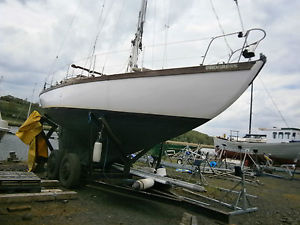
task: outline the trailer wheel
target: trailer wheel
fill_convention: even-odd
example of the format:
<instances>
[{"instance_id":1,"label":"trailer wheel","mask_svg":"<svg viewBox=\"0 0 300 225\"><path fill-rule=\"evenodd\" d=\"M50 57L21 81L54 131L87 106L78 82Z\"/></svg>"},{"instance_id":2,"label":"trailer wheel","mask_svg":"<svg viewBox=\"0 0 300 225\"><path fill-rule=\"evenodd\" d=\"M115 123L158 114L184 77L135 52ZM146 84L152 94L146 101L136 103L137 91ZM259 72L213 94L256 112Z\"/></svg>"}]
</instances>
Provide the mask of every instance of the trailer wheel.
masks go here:
<instances>
[{"instance_id":1,"label":"trailer wheel","mask_svg":"<svg viewBox=\"0 0 300 225\"><path fill-rule=\"evenodd\" d=\"M181 165L182 163L182 159L178 159L177 161L178 162L176 163Z\"/></svg>"},{"instance_id":2,"label":"trailer wheel","mask_svg":"<svg viewBox=\"0 0 300 225\"><path fill-rule=\"evenodd\" d=\"M76 154L72 153L67 153L63 158L60 165L59 174L59 179L61 183L63 186L68 188L73 187L78 185L80 180L81 168L79 157Z\"/></svg>"},{"instance_id":3,"label":"trailer wheel","mask_svg":"<svg viewBox=\"0 0 300 225\"><path fill-rule=\"evenodd\" d=\"M62 155L61 151L57 150L53 150L50 155L47 161L47 175L49 179L57 179L59 175L59 169L62 156Z\"/></svg>"}]
</instances>

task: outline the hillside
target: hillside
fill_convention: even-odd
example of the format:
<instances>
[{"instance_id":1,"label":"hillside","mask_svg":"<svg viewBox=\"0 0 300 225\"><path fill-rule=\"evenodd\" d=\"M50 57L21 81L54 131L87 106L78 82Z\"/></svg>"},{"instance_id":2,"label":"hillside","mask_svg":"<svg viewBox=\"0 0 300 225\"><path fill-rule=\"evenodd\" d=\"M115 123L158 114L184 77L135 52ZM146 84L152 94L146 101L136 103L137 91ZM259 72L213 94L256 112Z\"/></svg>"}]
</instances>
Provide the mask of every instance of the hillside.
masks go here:
<instances>
[{"instance_id":1,"label":"hillside","mask_svg":"<svg viewBox=\"0 0 300 225\"><path fill-rule=\"evenodd\" d=\"M3 119L8 120L11 125L17 125L24 122L26 120L29 107L30 103L26 100L25 100L8 95L0 97L0 111L2 115ZM31 111L36 110L40 112L41 113L43 113L43 109L41 107L40 108L38 103L33 103L31 107Z\"/></svg>"},{"instance_id":2,"label":"hillside","mask_svg":"<svg viewBox=\"0 0 300 225\"><path fill-rule=\"evenodd\" d=\"M213 138L207 135L194 130L190 131L177 137L172 139L174 141L186 142L191 143L202 144L213 145Z\"/></svg>"}]
</instances>

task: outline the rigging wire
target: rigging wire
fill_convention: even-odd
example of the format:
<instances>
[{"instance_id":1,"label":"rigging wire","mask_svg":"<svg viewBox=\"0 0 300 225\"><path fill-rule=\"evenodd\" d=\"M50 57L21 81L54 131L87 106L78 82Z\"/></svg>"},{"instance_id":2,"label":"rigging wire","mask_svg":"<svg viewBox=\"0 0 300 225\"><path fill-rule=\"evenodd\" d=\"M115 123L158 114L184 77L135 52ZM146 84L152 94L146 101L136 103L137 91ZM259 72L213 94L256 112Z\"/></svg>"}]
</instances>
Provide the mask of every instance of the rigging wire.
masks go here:
<instances>
[{"instance_id":1,"label":"rigging wire","mask_svg":"<svg viewBox=\"0 0 300 225\"><path fill-rule=\"evenodd\" d=\"M118 24L122 15L123 15L124 9L124 1L126 0L123 0L121 4L121 6L120 10L118 14L118 17L116 21L116 24ZM106 63L108 59L108 54L105 54L105 57L102 68L102 72L100 73L104 74L104 70L106 65ZM110 43L109 49L113 49L112 48L115 43L114 42L110 42ZM117 26L113 26L114 28L115 29L110 33L116 33L113 31L115 30ZM96 53L95 57L97 55Z\"/></svg>"},{"instance_id":2,"label":"rigging wire","mask_svg":"<svg viewBox=\"0 0 300 225\"><path fill-rule=\"evenodd\" d=\"M238 1L239 0L234 0L235 4L236 4L238 13L241 26L243 32L244 34L244 29L245 31L242 18L239 6Z\"/></svg>"},{"instance_id":3,"label":"rigging wire","mask_svg":"<svg viewBox=\"0 0 300 225\"><path fill-rule=\"evenodd\" d=\"M78 5L77 6L76 10L74 12L73 16L65 34L61 43L57 50L56 56L55 57L53 61L50 66L48 74L45 79L45 84L50 76L52 75L52 78L50 84L52 85L54 77L55 64L56 64L59 58L59 56L64 46L66 40L69 34L74 22L77 15L77 12L80 6L81 6L82 0L80 0Z\"/></svg>"},{"instance_id":4,"label":"rigging wire","mask_svg":"<svg viewBox=\"0 0 300 225\"><path fill-rule=\"evenodd\" d=\"M174 45L188 43L206 41L211 39L211 37L203 37L205 38L193 39L180 41L176 41L167 43L167 45ZM110 55L120 53L126 53L131 49L127 48L129 49L120 49L111 51L101 52L99 53L95 52L95 56L97 56ZM75 59L73 62L74 64L89 60L90 58L88 55L87 57ZM153 47L157 47L164 46L165 44L163 41L162 43L158 43L154 45L145 45L145 47L149 48ZM53 72L55 73L62 69L67 68L69 67L69 63L63 65L58 68ZM73 75L71 75L71 78L74 74L74 68L73 71ZM221 56L224 57L225 57L225 55ZM185 58L189 58L191 57L187 57ZM159 61L152 59L155 61ZM125 64L127 64L126 62Z\"/></svg>"},{"instance_id":5,"label":"rigging wire","mask_svg":"<svg viewBox=\"0 0 300 225\"><path fill-rule=\"evenodd\" d=\"M212 9L213 12L217 20L218 24L219 27L221 31L224 36L224 40L226 45L232 54L233 51L230 46L225 36L226 35L224 30L220 21L220 19L217 13L213 3L213 0L210 0L211 5Z\"/></svg>"},{"instance_id":6,"label":"rigging wire","mask_svg":"<svg viewBox=\"0 0 300 225\"><path fill-rule=\"evenodd\" d=\"M99 17L97 27L100 26L100 27L96 35L94 43L92 46L92 48L90 56L90 64L89 69L90 71L93 63L93 59L97 43L98 39L103 27L104 21L101 26L101 22L102 18L105 5L105 0L103 0Z\"/></svg>"},{"instance_id":7,"label":"rigging wire","mask_svg":"<svg viewBox=\"0 0 300 225\"><path fill-rule=\"evenodd\" d=\"M165 1L166 14L166 24L164 25L165 31L164 47L163 54L163 62L162 69L163 69L165 65L166 67L167 61L167 47L168 33L168 29L170 28L169 24L170 14L170 1L166 2Z\"/></svg>"},{"instance_id":8,"label":"rigging wire","mask_svg":"<svg viewBox=\"0 0 300 225\"><path fill-rule=\"evenodd\" d=\"M154 20L153 29L152 44L152 53L151 57L152 61L151 60L152 65L152 69L154 66L153 62L154 60L154 48L156 40L156 34L155 36L156 30L156 12L157 8L156 3L158 1L154 0L154 11L153 9L154 13Z\"/></svg>"},{"instance_id":9,"label":"rigging wire","mask_svg":"<svg viewBox=\"0 0 300 225\"><path fill-rule=\"evenodd\" d=\"M284 123L285 123L286 127L290 127L289 126L287 122L283 116L280 110L274 100L267 88L264 83L262 79L259 77L260 80L264 89L271 100L274 106L277 110L280 116Z\"/></svg>"}]
</instances>

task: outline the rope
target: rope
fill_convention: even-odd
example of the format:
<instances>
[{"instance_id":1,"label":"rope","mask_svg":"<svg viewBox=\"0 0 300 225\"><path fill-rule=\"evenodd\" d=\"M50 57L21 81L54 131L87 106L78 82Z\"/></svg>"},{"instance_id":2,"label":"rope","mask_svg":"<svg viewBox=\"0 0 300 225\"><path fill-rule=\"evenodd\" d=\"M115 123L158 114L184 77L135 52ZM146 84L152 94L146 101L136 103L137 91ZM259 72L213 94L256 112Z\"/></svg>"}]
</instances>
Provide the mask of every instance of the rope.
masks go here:
<instances>
[{"instance_id":1,"label":"rope","mask_svg":"<svg viewBox=\"0 0 300 225\"><path fill-rule=\"evenodd\" d=\"M233 52L233 51L230 46L225 36L226 35L224 30L220 22L220 20L215 8L212 0L210 0L211 6L213 11L218 23L219 27L221 31L224 36L224 40L227 46L231 53Z\"/></svg>"}]
</instances>

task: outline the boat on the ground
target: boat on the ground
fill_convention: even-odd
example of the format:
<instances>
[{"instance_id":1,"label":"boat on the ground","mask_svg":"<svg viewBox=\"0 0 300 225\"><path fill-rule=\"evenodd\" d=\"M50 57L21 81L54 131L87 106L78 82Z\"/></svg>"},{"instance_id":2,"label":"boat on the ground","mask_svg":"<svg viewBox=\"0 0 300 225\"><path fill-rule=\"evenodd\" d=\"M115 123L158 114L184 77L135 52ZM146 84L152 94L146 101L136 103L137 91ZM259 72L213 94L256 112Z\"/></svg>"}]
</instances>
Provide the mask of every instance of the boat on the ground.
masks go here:
<instances>
[{"instance_id":1,"label":"boat on the ground","mask_svg":"<svg viewBox=\"0 0 300 225\"><path fill-rule=\"evenodd\" d=\"M266 155L272 159L274 163L282 164L285 163L296 163L300 158L300 129L296 128L273 128L260 128L261 134L247 134L245 137L241 138L230 136L229 138L219 137L214 137L214 145L216 149L222 150L226 150L226 157L232 157L236 156L240 157L239 154L247 153L251 155L255 155L260 156Z\"/></svg>"},{"instance_id":2,"label":"boat on the ground","mask_svg":"<svg viewBox=\"0 0 300 225\"><path fill-rule=\"evenodd\" d=\"M114 162L120 161L127 165L126 160L130 158L130 154L141 151L144 153L156 144L170 139L195 128L214 118L235 102L254 80L264 66L267 58L263 55L257 58L250 48L256 48L265 35L264 31L256 28L243 32L236 32L212 38L199 66L162 69L145 69L137 65L139 53L142 49L142 37L147 5L148 1L144 0L139 15L138 25L134 40L132 40L132 49L128 65L127 72L119 74L104 74L72 64L73 68L84 70L88 72L88 76L79 75L62 81L53 86L45 87L40 96L40 101L48 117L60 126L59 139L59 148L66 152L76 153L79 157L81 165L89 165L94 147L94 143L101 143L101 158L100 163L104 168ZM205 64L206 55L215 41L228 36L235 37L242 42L242 46L232 51L226 62L211 64ZM249 34L256 32L263 35L255 41L250 43L248 39Z\"/></svg>"},{"instance_id":3,"label":"boat on the ground","mask_svg":"<svg viewBox=\"0 0 300 225\"><path fill-rule=\"evenodd\" d=\"M1 112L0 113L0 142L1 140L5 134L6 133L10 130L9 129L8 122L2 119Z\"/></svg>"}]
</instances>

